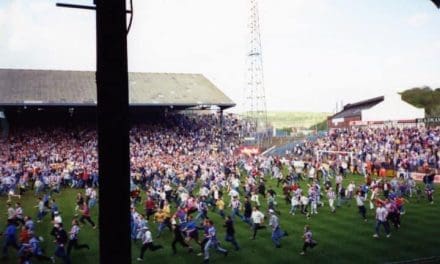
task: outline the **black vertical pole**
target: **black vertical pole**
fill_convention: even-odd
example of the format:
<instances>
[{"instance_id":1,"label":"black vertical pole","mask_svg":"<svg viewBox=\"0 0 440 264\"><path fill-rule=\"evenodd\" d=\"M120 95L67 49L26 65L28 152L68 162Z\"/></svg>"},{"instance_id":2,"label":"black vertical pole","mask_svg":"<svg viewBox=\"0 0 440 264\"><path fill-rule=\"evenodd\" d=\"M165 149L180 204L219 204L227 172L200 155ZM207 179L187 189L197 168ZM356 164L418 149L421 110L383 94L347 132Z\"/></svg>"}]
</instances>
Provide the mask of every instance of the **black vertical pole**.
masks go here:
<instances>
[{"instance_id":1,"label":"black vertical pole","mask_svg":"<svg viewBox=\"0 0 440 264\"><path fill-rule=\"evenodd\" d=\"M115 263L127 264L131 262L130 226L129 175L130 166L129 161L129 132L128 109L129 105L128 88L127 55L126 20L126 9L125 0L96 0L97 46L97 70L96 74L97 88L98 139L99 157L99 189L100 203L99 208L100 246L100 263L104 264Z\"/></svg>"},{"instance_id":2,"label":"black vertical pole","mask_svg":"<svg viewBox=\"0 0 440 264\"><path fill-rule=\"evenodd\" d=\"M223 112L223 108L220 108L220 119L221 135L221 140L220 149L222 153L224 150L224 129L223 125L224 127Z\"/></svg>"},{"instance_id":3,"label":"black vertical pole","mask_svg":"<svg viewBox=\"0 0 440 264\"><path fill-rule=\"evenodd\" d=\"M9 124L7 118L6 113L4 109L0 108L0 131L2 132L1 134L1 138L6 139L9 133Z\"/></svg>"}]
</instances>

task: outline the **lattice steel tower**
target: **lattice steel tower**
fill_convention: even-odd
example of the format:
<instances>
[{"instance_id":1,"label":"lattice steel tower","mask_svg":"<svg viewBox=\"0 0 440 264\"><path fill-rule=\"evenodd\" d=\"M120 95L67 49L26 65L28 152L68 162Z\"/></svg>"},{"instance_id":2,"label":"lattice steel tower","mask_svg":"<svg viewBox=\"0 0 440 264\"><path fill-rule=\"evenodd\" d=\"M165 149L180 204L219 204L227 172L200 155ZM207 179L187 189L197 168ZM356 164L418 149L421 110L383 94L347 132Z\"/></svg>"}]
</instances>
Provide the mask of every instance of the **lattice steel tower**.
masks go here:
<instances>
[{"instance_id":1,"label":"lattice steel tower","mask_svg":"<svg viewBox=\"0 0 440 264\"><path fill-rule=\"evenodd\" d=\"M244 132L245 136L254 137L260 146L267 136L269 127L267 116L266 101L264 85L262 51L261 45L258 0L248 0L250 10L248 26L249 38L247 58L246 65L247 69L246 74L246 84L244 90L244 109L245 117L247 120L247 126Z\"/></svg>"}]
</instances>

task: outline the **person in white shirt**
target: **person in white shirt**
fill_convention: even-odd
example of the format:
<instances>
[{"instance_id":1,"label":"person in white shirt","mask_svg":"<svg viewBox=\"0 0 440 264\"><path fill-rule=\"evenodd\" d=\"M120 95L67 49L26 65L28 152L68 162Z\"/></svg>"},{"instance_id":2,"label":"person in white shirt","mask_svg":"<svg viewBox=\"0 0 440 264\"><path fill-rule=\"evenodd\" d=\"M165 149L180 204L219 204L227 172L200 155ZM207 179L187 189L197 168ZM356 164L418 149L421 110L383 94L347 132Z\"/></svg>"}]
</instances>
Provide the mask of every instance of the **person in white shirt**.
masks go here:
<instances>
[{"instance_id":1,"label":"person in white shirt","mask_svg":"<svg viewBox=\"0 0 440 264\"><path fill-rule=\"evenodd\" d=\"M252 192L251 195L251 201L256 203L257 206L260 206L259 197L258 193L256 192Z\"/></svg>"},{"instance_id":2,"label":"person in white shirt","mask_svg":"<svg viewBox=\"0 0 440 264\"><path fill-rule=\"evenodd\" d=\"M58 211L56 211L54 212L54 216L53 223L56 224L62 224L62 218Z\"/></svg>"},{"instance_id":3,"label":"person in white shirt","mask_svg":"<svg viewBox=\"0 0 440 264\"><path fill-rule=\"evenodd\" d=\"M310 181L313 181L315 178L315 168L312 166L311 166L308 172L308 177Z\"/></svg>"},{"instance_id":4,"label":"person in white shirt","mask_svg":"<svg viewBox=\"0 0 440 264\"><path fill-rule=\"evenodd\" d=\"M17 198L21 199L21 195L20 194L18 195L15 194L15 190L12 188L10 188L8 192L8 198L7 202L11 202L13 200L10 198L15 197L19 197Z\"/></svg>"},{"instance_id":5,"label":"person in white shirt","mask_svg":"<svg viewBox=\"0 0 440 264\"><path fill-rule=\"evenodd\" d=\"M253 232L253 236L250 238L254 241L257 233L257 230L262 229L267 227L263 225L264 219L264 215L260 210L259 212L258 207L253 207L253 211L251 215L252 225Z\"/></svg>"},{"instance_id":6,"label":"person in white shirt","mask_svg":"<svg viewBox=\"0 0 440 264\"><path fill-rule=\"evenodd\" d=\"M335 209L334 202L336 198L336 195L332 188L330 187L328 191L327 192L327 196L329 204L329 206L331 210L332 213L335 213Z\"/></svg>"},{"instance_id":7,"label":"person in white shirt","mask_svg":"<svg viewBox=\"0 0 440 264\"><path fill-rule=\"evenodd\" d=\"M389 225L387 219L388 213L387 209L383 206L382 202L380 202L377 204L376 213L376 219L375 234L372 236L378 239L379 235L380 226L383 225L385 230L386 236L388 238L391 236L390 231Z\"/></svg>"},{"instance_id":8,"label":"person in white shirt","mask_svg":"<svg viewBox=\"0 0 440 264\"><path fill-rule=\"evenodd\" d=\"M88 205L90 209L94 207L96 205L97 199L97 193L96 189L92 188L91 189L91 190L89 198Z\"/></svg>"},{"instance_id":9,"label":"person in white shirt","mask_svg":"<svg viewBox=\"0 0 440 264\"><path fill-rule=\"evenodd\" d=\"M86 201L88 204L91 195L92 189L90 186L87 186L85 192Z\"/></svg>"},{"instance_id":10,"label":"person in white shirt","mask_svg":"<svg viewBox=\"0 0 440 264\"><path fill-rule=\"evenodd\" d=\"M309 202L309 198L307 196L303 195L303 197L302 195L300 199L301 205L301 213L304 214L308 213L308 210L307 210Z\"/></svg>"},{"instance_id":11,"label":"person in white shirt","mask_svg":"<svg viewBox=\"0 0 440 264\"><path fill-rule=\"evenodd\" d=\"M293 195L291 199L291 210L289 212L290 214L295 215L295 212L297 208L300 203L300 196Z\"/></svg>"},{"instance_id":12,"label":"person in white shirt","mask_svg":"<svg viewBox=\"0 0 440 264\"><path fill-rule=\"evenodd\" d=\"M76 250L85 248L90 249L89 245L85 244L78 244L78 237L80 230L79 224L78 220L74 219L72 222L72 226L70 231L69 234L69 240L67 246L67 255L69 256L73 248L76 249Z\"/></svg>"},{"instance_id":13,"label":"person in white shirt","mask_svg":"<svg viewBox=\"0 0 440 264\"><path fill-rule=\"evenodd\" d=\"M355 185L353 181L351 181L349 185L347 187L347 198L350 199L352 198L355 190Z\"/></svg>"},{"instance_id":14,"label":"person in white shirt","mask_svg":"<svg viewBox=\"0 0 440 264\"><path fill-rule=\"evenodd\" d=\"M287 232L283 231L280 227L279 220L278 216L275 215L275 211L271 209L269 209L270 218L269 223L272 229L272 240L277 248L280 248L281 246L280 242L282 237L287 236L288 236Z\"/></svg>"},{"instance_id":15,"label":"person in white shirt","mask_svg":"<svg viewBox=\"0 0 440 264\"><path fill-rule=\"evenodd\" d=\"M7 207L7 217L8 215L7 220L13 222L15 221L16 210L15 212L15 210L9 202L7 205L8 209Z\"/></svg>"},{"instance_id":16,"label":"person in white shirt","mask_svg":"<svg viewBox=\"0 0 440 264\"><path fill-rule=\"evenodd\" d=\"M341 187L341 186L343 179L342 175L338 174L335 179L336 186L335 190L336 188L336 192L338 192L340 187Z\"/></svg>"},{"instance_id":17,"label":"person in white shirt","mask_svg":"<svg viewBox=\"0 0 440 264\"><path fill-rule=\"evenodd\" d=\"M22 208L20 203L18 201L15 206L15 219L16 223L21 223L23 226L25 222L24 221L24 213L23 208Z\"/></svg>"},{"instance_id":18,"label":"person in white shirt","mask_svg":"<svg viewBox=\"0 0 440 264\"><path fill-rule=\"evenodd\" d=\"M359 213L361 215L365 222L367 221L366 214L366 209L364 204L365 200L365 197L360 194L362 193L358 192L356 195L355 200L356 198L356 203L358 207Z\"/></svg>"},{"instance_id":19,"label":"person in white shirt","mask_svg":"<svg viewBox=\"0 0 440 264\"><path fill-rule=\"evenodd\" d=\"M240 210L242 209L242 205L238 197L233 197L233 199L231 201L229 206L230 206L232 210L231 212L231 216L234 221L235 217L236 216L243 220L245 218L241 215Z\"/></svg>"},{"instance_id":20,"label":"person in white shirt","mask_svg":"<svg viewBox=\"0 0 440 264\"><path fill-rule=\"evenodd\" d=\"M144 231L145 231L142 237L142 242L143 244L141 250L140 257L137 258L138 261L143 261L143 257L146 250L149 249L152 251L155 251L164 247L161 245L154 245L151 231L150 231L148 226L143 227Z\"/></svg>"},{"instance_id":21,"label":"person in white shirt","mask_svg":"<svg viewBox=\"0 0 440 264\"><path fill-rule=\"evenodd\" d=\"M229 192L229 197L230 195L231 199L234 197L239 197L239 193L234 189L231 189Z\"/></svg>"}]
</instances>

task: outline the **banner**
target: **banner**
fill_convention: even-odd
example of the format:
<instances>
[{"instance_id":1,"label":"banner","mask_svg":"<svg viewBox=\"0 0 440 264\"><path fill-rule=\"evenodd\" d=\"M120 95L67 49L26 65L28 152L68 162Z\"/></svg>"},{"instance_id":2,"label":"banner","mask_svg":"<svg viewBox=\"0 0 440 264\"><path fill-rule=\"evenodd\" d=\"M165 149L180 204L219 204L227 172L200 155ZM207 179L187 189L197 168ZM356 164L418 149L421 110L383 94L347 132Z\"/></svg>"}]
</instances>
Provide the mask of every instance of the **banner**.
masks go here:
<instances>
[{"instance_id":1,"label":"banner","mask_svg":"<svg viewBox=\"0 0 440 264\"><path fill-rule=\"evenodd\" d=\"M243 154L250 156L252 155L256 155L260 154L260 150L259 147L255 146L241 146L239 149L240 153Z\"/></svg>"},{"instance_id":2,"label":"banner","mask_svg":"<svg viewBox=\"0 0 440 264\"><path fill-rule=\"evenodd\" d=\"M440 123L440 117L429 117L425 118L417 119L417 123Z\"/></svg>"},{"instance_id":3,"label":"banner","mask_svg":"<svg viewBox=\"0 0 440 264\"><path fill-rule=\"evenodd\" d=\"M411 176L414 180L423 182L423 177L427 174L423 173L419 173L415 172L410 174L412 175ZM435 175L434 178L434 183L440 183L440 175Z\"/></svg>"}]
</instances>

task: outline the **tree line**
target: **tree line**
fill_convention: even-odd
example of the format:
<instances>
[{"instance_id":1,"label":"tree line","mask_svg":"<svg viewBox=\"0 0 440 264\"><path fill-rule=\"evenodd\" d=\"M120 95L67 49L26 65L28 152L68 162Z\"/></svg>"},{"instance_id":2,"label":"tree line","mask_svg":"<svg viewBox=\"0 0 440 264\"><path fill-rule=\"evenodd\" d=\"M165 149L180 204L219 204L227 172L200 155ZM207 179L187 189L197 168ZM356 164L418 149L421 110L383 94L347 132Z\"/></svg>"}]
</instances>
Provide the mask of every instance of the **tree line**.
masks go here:
<instances>
[{"instance_id":1,"label":"tree line","mask_svg":"<svg viewBox=\"0 0 440 264\"><path fill-rule=\"evenodd\" d=\"M433 89L427 86L422 87L417 87L406 90L400 93L402 95L402 99L407 102L417 107L421 107L425 108L426 117L440 117L440 88Z\"/></svg>"}]
</instances>

